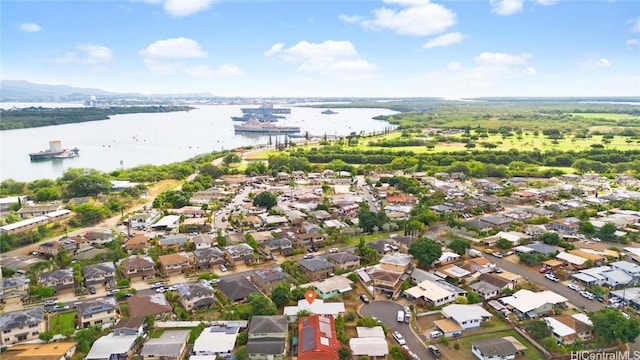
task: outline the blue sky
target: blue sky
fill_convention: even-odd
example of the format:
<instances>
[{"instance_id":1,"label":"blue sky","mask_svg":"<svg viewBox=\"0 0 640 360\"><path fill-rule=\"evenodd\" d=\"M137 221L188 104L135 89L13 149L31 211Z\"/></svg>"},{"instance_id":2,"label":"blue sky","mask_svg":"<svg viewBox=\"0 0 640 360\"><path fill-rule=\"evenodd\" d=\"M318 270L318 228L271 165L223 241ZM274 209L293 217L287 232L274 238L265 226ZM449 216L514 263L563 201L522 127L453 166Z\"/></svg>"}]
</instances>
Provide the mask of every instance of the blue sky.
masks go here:
<instances>
[{"instance_id":1,"label":"blue sky","mask_svg":"<svg viewBox=\"0 0 640 360\"><path fill-rule=\"evenodd\" d=\"M216 95L257 97L284 96L466 97L481 96L640 96L640 5L634 1L494 0L460 1L395 0L377 1L231 1L185 0L88 1L1 1L1 78L51 84L63 84L122 92L162 93L209 92Z\"/></svg>"}]
</instances>

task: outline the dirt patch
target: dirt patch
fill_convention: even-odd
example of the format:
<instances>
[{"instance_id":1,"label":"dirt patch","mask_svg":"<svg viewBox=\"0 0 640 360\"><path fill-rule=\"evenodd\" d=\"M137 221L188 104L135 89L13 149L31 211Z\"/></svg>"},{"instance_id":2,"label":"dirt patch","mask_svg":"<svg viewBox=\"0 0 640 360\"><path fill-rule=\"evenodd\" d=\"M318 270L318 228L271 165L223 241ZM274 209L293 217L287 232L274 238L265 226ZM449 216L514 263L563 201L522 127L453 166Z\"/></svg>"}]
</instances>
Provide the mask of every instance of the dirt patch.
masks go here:
<instances>
[{"instance_id":1,"label":"dirt patch","mask_svg":"<svg viewBox=\"0 0 640 360\"><path fill-rule=\"evenodd\" d=\"M428 333L432 331L433 331L434 327L433 321L442 319L442 315L439 313L435 314L425 316L417 317L417 321L418 327L421 333L422 334L429 338Z\"/></svg>"}]
</instances>

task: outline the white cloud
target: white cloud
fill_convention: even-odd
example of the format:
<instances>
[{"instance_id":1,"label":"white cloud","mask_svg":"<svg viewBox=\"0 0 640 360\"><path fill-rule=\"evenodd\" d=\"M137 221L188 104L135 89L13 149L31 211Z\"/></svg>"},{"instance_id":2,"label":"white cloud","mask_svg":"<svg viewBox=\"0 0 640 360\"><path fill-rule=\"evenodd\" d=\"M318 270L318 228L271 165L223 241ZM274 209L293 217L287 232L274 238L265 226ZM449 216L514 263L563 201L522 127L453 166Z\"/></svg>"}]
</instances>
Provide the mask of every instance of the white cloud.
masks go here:
<instances>
[{"instance_id":1,"label":"white cloud","mask_svg":"<svg viewBox=\"0 0 640 360\"><path fill-rule=\"evenodd\" d=\"M599 58L601 59L594 59L585 61L581 63L581 69L586 70L590 70L602 68L607 68L611 66L611 65L608 59L604 58Z\"/></svg>"},{"instance_id":2,"label":"white cloud","mask_svg":"<svg viewBox=\"0 0 640 360\"><path fill-rule=\"evenodd\" d=\"M474 60L477 64L487 66L504 66L521 65L526 63L531 57L531 55L525 53L518 55L514 55L503 53L484 52L474 58Z\"/></svg>"},{"instance_id":3,"label":"white cloud","mask_svg":"<svg viewBox=\"0 0 640 360\"><path fill-rule=\"evenodd\" d=\"M490 4L493 12L499 15L511 15L520 12L522 9L524 0L490 0Z\"/></svg>"},{"instance_id":4,"label":"white cloud","mask_svg":"<svg viewBox=\"0 0 640 360\"><path fill-rule=\"evenodd\" d=\"M184 68L184 72L195 78L236 77L244 75L242 71L238 66L231 64L226 64L212 70L209 66L205 65L201 65L195 66L188 68Z\"/></svg>"},{"instance_id":5,"label":"white cloud","mask_svg":"<svg viewBox=\"0 0 640 360\"><path fill-rule=\"evenodd\" d=\"M197 41L190 39L180 37L182 38L175 38L155 41L146 48L138 52L146 58L159 59L177 59L200 58L206 57L209 55L204 51L203 51L200 45Z\"/></svg>"},{"instance_id":6,"label":"white cloud","mask_svg":"<svg viewBox=\"0 0 640 360\"><path fill-rule=\"evenodd\" d=\"M640 40L638 39L628 39L625 43L626 45L630 47L640 45Z\"/></svg>"},{"instance_id":7,"label":"white cloud","mask_svg":"<svg viewBox=\"0 0 640 360\"><path fill-rule=\"evenodd\" d=\"M142 0L143 2L155 5L162 5L166 13L178 17L184 17L189 16L208 9L211 4L214 0ZM140 1L138 0L131 0L134 1Z\"/></svg>"},{"instance_id":8,"label":"white cloud","mask_svg":"<svg viewBox=\"0 0 640 360\"><path fill-rule=\"evenodd\" d=\"M21 31L26 32L39 32L41 29L40 25L39 25L35 23L22 23L20 26Z\"/></svg>"},{"instance_id":9,"label":"white cloud","mask_svg":"<svg viewBox=\"0 0 640 360\"><path fill-rule=\"evenodd\" d=\"M268 50L264 52L264 55L268 57L278 53L281 52L284 47L284 43L276 43Z\"/></svg>"},{"instance_id":10,"label":"white cloud","mask_svg":"<svg viewBox=\"0 0 640 360\"><path fill-rule=\"evenodd\" d=\"M629 30L632 32L636 33L640 32L640 17L636 17L638 18L631 19L628 21L631 25Z\"/></svg>"},{"instance_id":11,"label":"white cloud","mask_svg":"<svg viewBox=\"0 0 640 360\"><path fill-rule=\"evenodd\" d=\"M466 36L458 32L454 32L452 33L448 33L437 37L430 40L421 47L428 49L438 47L444 47L452 45L458 43L462 42L466 37Z\"/></svg>"},{"instance_id":12,"label":"white cloud","mask_svg":"<svg viewBox=\"0 0 640 360\"><path fill-rule=\"evenodd\" d=\"M357 15L349 16L351 15L341 14L337 17L343 22L351 24L352 23L357 23L361 21L362 19L362 17Z\"/></svg>"},{"instance_id":13,"label":"white cloud","mask_svg":"<svg viewBox=\"0 0 640 360\"><path fill-rule=\"evenodd\" d=\"M426 75L426 83L432 88L440 88L449 92L448 96L460 97L471 96L476 96L481 93L485 94L500 90L502 87L511 88L524 78L536 76L537 72L535 68L527 65L528 60L532 58L530 54L511 55L513 54L484 52L473 58L475 65L467 68L459 62L450 62L444 69L431 72Z\"/></svg>"},{"instance_id":14,"label":"white cloud","mask_svg":"<svg viewBox=\"0 0 640 360\"><path fill-rule=\"evenodd\" d=\"M316 73L339 80L352 81L360 81L372 78L377 70L377 66L368 62L360 57L356 49L350 41L340 41L328 40L321 43L310 43L306 41L302 41L295 45L289 48L281 50L268 56L274 57L278 60L286 63L297 64L297 72Z\"/></svg>"},{"instance_id":15,"label":"white cloud","mask_svg":"<svg viewBox=\"0 0 640 360\"><path fill-rule=\"evenodd\" d=\"M549 6L554 5L559 1L557 0L536 0L536 4L537 3L544 6Z\"/></svg>"},{"instance_id":16,"label":"white cloud","mask_svg":"<svg viewBox=\"0 0 640 360\"><path fill-rule=\"evenodd\" d=\"M401 5L402 9L384 7L373 10L374 16L372 19L365 19L360 22L365 28L374 29L388 29L392 30L399 35L406 35L423 36L436 34L445 31L456 23L456 14L447 8L439 4L435 4L425 0L386 0L385 3Z\"/></svg>"},{"instance_id":17,"label":"white cloud","mask_svg":"<svg viewBox=\"0 0 640 360\"><path fill-rule=\"evenodd\" d=\"M80 44L72 51L67 52L62 56L55 59L58 63L70 63L90 65L99 65L111 62L113 58L113 53L111 49L107 47L93 44Z\"/></svg>"}]
</instances>

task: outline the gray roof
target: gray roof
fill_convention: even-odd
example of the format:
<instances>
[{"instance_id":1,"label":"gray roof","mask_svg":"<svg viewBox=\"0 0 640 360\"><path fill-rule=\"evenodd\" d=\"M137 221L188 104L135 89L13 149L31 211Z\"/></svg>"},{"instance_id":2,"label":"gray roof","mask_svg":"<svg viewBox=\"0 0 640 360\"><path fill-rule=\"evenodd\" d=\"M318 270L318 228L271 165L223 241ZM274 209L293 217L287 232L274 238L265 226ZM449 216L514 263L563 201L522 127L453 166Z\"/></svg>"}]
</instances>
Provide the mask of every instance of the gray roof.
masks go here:
<instances>
[{"instance_id":1,"label":"gray roof","mask_svg":"<svg viewBox=\"0 0 640 360\"><path fill-rule=\"evenodd\" d=\"M284 338L270 338L266 337L268 338L251 339L250 338L246 346L247 354L259 354L276 355L285 353L284 352L286 342Z\"/></svg>"},{"instance_id":2,"label":"gray roof","mask_svg":"<svg viewBox=\"0 0 640 360\"><path fill-rule=\"evenodd\" d=\"M478 282L470 285L469 287L477 292L484 293L500 292L500 288L494 285L484 281L480 281Z\"/></svg>"},{"instance_id":3,"label":"gray roof","mask_svg":"<svg viewBox=\"0 0 640 360\"><path fill-rule=\"evenodd\" d=\"M209 243L208 244L212 243L212 237L208 235L204 234L200 234L192 238L192 242L195 244L199 244L201 243L205 244Z\"/></svg>"},{"instance_id":4,"label":"gray roof","mask_svg":"<svg viewBox=\"0 0 640 360\"><path fill-rule=\"evenodd\" d=\"M254 334L286 333L287 333L288 329L288 323L287 318L283 315L274 315L272 316L253 316L249 325L249 335Z\"/></svg>"},{"instance_id":5,"label":"gray roof","mask_svg":"<svg viewBox=\"0 0 640 360\"><path fill-rule=\"evenodd\" d=\"M187 241L187 237L183 235L171 235L173 236L168 236L164 238L160 239L159 244L163 246L178 245L184 245Z\"/></svg>"},{"instance_id":6,"label":"gray roof","mask_svg":"<svg viewBox=\"0 0 640 360\"><path fill-rule=\"evenodd\" d=\"M77 305L79 315L84 317L112 310L117 311L118 308L113 297L101 300L86 301Z\"/></svg>"},{"instance_id":7,"label":"gray roof","mask_svg":"<svg viewBox=\"0 0 640 360\"><path fill-rule=\"evenodd\" d=\"M201 282L180 283L176 285L178 295L182 298L188 297L192 297L213 296L213 291L212 287L208 284L204 282L200 281Z\"/></svg>"},{"instance_id":8,"label":"gray roof","mask_svg":"<svg viewBox=\"0 0 640 360\"><path fill-rule=\"evenodd\" d=\"M245 278L240 278L235 280L221 280L218 284L219 289L226 297L234 302L240 300L247 298L251 293L259 293L259 291L250 281Z\"/></svg>"},{"instance_id":9,"label":"gray roof","mask_svg":"<svg viewBox=\"0 0 640 360\"><path fill-rule=\"evenodd\" d=\"M280 281L286 279L287 277L285 273L280 266L276 266L276 267L264 269L257 270L254 272L255 276L264 281L272 282L276 281Z\"/></svg>"},{"instance_id":10,"label":"gray roof","mask_svg":"<svg viewBox=\"0 0 640 360\"><path fill-rule=\"evenodd\" d=\"M326 269L333 269L333 265L325 259L323 258L313 258L311 259L304 259L299 261L299 265L306 268L307 269L312 272L318 271Z\"/></svg>"},{"instance_id":11,"label":"gray roof","mask_svg":"<svg viewBox=\"0 0 640 360\"><path fill-rule=\"evenodd\" d=\"M258 246L262 248L276 248L289 247L293 246L291 240L285 238L282 238L278 239L269 240L259 243Z\"/></svg>"},{"instance_id":12,"label":"gray roof","mask_svg":"<svg viewBox=\"0 0 640 360\"><path fill-rule=\"evenodd\" d=\"M559 252L559 249L553 246L542 243L532 243L525 246L532 249L536 252L546 255L553 254L551 253Z\"/></svg>"},{"instance_id":13,"label":"gray roof","mask_svg":"<svg viewBox=\"0 0 640 360\"><path fill-rule=\"evenodd\" d=\"M97 275L104 274L104 276L115 275L115 265L111 262L106 262L97 264L84 266L82 269L83 275L86 278L93 278Z\"/></svg>"},{"instance_id":14,"label":"gray roof","mask_svg":"<svg viewBox=\"0 0 640 360\"><path fill-rule=\"evenodd\" d=\"M500 356L511 355L515 355L517 350L512 343L502 338L495 337L481 340L474 342L473 341L471 345L479 350L486 357Z\"/></svg>"},{"instance_id":15,"label":"gray roof","mask_svg":"<svg viewBox=\"0 0 640 360\"><path fill-rule=\"evenodd\" d=\"M0 330L3 331L30 325L39 324L44 320L44 312L42 307L36 308L24 311L18 311L6 313L0 316Z\"/></svg>"},{"instance_id":16,"label":"gray roof","mask_svg":"<svg viewBox=\"0 0 640 360\"><path fill-rule=\"evenodd\" d=\"M329 259L334 260L332 261L339 264L343 264L349 262L355 261L359 261L360 257L348 252L342 252L338 253L330 254L326 255L326 258Z\"/></svg>"},{"instance_id":17,"label":"gray roof","mask_svg":"<svg viewBox=\"0 0 640 360\"><path fill-rule=\"evenodd\" d=\"M70 269L64 269L56 270L44 273L40 275L40 282L44 282L50 279L54 279L58 281L68 278L74 279L73 273L73 269L68 268Z\"/></svg>"},{"instance_id":18,"label":"gray roof","mask_svg":"<svg viewBox=\"0 0 640 360\"><path fill-rule=\"evenodd\" d=\"M198 249L193 251L194 256L199 259L208 259L212 257L215 257L224 258L224 254L221 250L216 247L210 247L212 248L208 248Z\"/></svg>"},{"instance_id":19,"label":"gray roof","mask_svg":"<svg viewBox=\"0 0 640 360\"><path fill-rule=\"evenodd\" d=\"M29 284L30 284L30 279L24 276L17 276L13 276L8 278L3 278L2 277L0 285L2 289L17 287L25 286Z\"/></svg>"},{"instance_id":20,"label":"gray roof","mask_svg":"<svg viewBox=\"0 0 640 360\"><path fill-rule=\"evenodd\" d=\"M145 342L140 353L141 356L147 356L151 355L157 357L162 357L164 356L173 358L177 358L181 355L181 351L185 345L190 334L190 330L165 330L163 334L158 338L151 338Z\"/></svg>"}]
</instances>

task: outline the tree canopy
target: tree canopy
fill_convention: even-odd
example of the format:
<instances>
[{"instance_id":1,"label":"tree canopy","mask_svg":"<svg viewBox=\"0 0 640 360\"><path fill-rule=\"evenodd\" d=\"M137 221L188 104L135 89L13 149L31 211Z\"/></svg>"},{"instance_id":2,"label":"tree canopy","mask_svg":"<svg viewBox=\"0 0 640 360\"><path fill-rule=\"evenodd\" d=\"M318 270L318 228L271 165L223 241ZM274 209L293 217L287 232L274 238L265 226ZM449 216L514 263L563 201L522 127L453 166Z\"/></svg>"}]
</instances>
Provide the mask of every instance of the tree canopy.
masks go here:
<instances>
[{"instance_id":1,"label":"tree canopy","mask_svg":"<svg viewBox=\"0 0 640 360\"><path fill-rule=\"evenodd\" d=\"M434 241L425 237L424 237L417 240L410 245L408 252L417 259L420 266L424 267L428 267L432 265L435 261L439 259L442 254L442 249L441 245Z\"/></svg>"},{"instance_id":2,"label":"tree canopy","mask_svg":"<svg viewBox=\"0 0 640 360\"><path fill-rule=\"evenodd\" d=\"M267 207L265 208L270 209L273 207L277 204L277 200L276 196L272 193L268 191L264 191L254 197L253 202L254 205L256 206Z\"/></svg>"},{"instance_id":3,"label":"tree canopy","mask_svg":"<svg viewBox=\"0 0 640 360\"><path fill-rule=\"evenodd\" d=\"M626 319L619 310L611 308L604 308L594 312L590 312L588 315L593 324L593 330L597 335L597 340L604 344L609 344L617 340L628 343L634 342L640 333L640 321L633 318L629 319Z\"/></svg>"}]
</instances>

